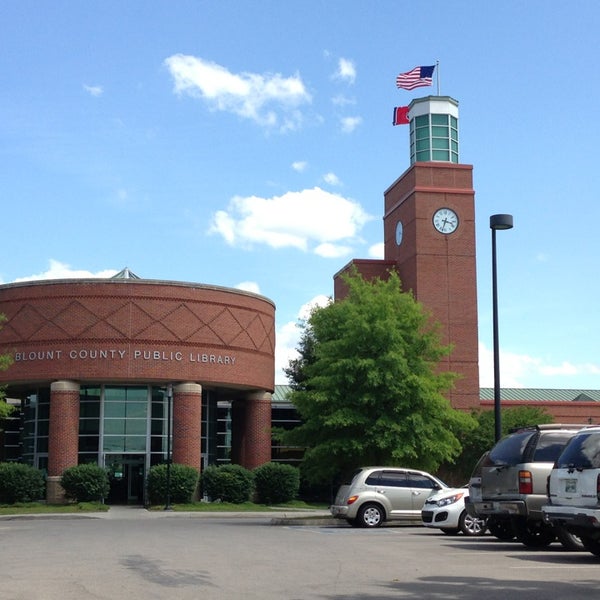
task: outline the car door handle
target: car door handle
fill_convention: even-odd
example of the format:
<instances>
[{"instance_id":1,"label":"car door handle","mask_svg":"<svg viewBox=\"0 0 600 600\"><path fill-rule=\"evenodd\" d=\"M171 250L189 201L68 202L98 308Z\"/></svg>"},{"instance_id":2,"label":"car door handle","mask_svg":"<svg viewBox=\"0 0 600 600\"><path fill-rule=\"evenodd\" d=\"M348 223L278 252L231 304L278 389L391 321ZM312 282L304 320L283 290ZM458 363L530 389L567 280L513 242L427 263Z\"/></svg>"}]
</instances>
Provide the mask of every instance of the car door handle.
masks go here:
<instances>
[{"instance_id":1,"label":"car door handle","mask_svg":"<svg viewBox=\"0 0 600 600\"><path fill-rule=\"evenodd\" d=\"M377 489L376 492L381 494L385 494L385 490L379 489Z\"/></svg>"}]
</instances>

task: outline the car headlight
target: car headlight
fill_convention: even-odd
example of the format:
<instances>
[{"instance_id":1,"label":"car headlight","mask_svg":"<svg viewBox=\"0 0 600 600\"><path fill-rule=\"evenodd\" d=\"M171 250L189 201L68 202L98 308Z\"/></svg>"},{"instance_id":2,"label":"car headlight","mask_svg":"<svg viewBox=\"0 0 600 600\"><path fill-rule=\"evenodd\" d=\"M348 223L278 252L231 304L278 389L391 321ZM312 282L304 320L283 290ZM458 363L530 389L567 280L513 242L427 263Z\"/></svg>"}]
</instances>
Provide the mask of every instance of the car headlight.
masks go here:
<instances>
[{"instance_id":1,"label":"car headlight","mask_svg":"<svg viewBox=\"0 0 600 600\"><path fill-rule=\"evenodd\" d=\"M437 501L436 504L439 507L450 505L460 500L464 496L464 492L463 492L452 495L453 496L448 496Z\"/></svg>"}]
</instances>

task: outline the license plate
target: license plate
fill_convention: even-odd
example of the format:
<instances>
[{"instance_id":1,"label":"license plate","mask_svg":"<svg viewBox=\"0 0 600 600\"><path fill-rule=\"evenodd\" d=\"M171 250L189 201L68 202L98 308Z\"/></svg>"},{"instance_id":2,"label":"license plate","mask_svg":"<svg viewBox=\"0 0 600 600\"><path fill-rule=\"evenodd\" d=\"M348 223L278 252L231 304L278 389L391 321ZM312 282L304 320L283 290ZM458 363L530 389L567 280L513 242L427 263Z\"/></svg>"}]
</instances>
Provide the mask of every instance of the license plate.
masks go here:
<instances>
[{"instance_id":1,"label":"license plate","mask_svg":"<svg viewBox=\"0 0 600 600\"><path fill-rule=\"evenodd\" d=\"M577 479L566 479L565 482L565 493L576 493L577 491Z\"/></svg>"}]
</instances>

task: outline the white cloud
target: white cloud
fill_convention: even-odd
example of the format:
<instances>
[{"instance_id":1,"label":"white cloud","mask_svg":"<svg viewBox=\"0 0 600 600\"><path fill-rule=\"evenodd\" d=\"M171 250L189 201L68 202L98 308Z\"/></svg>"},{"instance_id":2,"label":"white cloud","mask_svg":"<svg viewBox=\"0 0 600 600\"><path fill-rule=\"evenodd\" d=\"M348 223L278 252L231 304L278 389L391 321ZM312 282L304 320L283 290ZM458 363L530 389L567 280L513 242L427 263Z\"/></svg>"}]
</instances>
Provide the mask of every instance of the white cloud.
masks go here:
<instances>
[{"instance_id":1,"label":"white cloud","mask_svg":"<svg viewBox=\"0 0 600 600\"><path fill-rule=\"evenodd\" d=\"M83 85L83 89L92 96L97 97L103 94L104 91L102 86L92 86L84 84Z\"/></svg>"},{"instance_id":2,"label":"white cloud","mask_svg":"<svg viewBox=\"0 0 600 600\"><path fill-rule=\"evenodd\" d=\"M384 259L384 243L380 242L373 245L368 249L368 254L369 258L376 259Z\"/></svg>"},{"instance_id":3,"label":"white cloud","mask_svg":"<svg viewBox=\"0 0 600 600\"><path fill-rule=\"evenodd\" d=\"M339 245L328 243L318 245L314 250L314 253L319 256L326 258L338 258L349 255L352 251L352 247L349 246Z\"/></svg>"},{"instance_id":4,"label":"white cloud","mask_svg":"<svg viewBox=\"0 0 600 600\"><path fill-rule=\"evenodd\" d=\"M47 271L37 274L20 278L14 280L15 283L20 282L40 280L57 279L86 278L108 278L116 274L119 271L112 269L106 269L95 273L87 270L78 269L74 269L69 265L53 259L49 259L50 266Z\"/></svg>"},{"instance_id":5,"label":"white cloud","mask_svg":"<svg viewBox=\"0 0 600 600\"><path fill-rule=\"evenodd\" d=\"M218 211L213 217L209 233L218 233L229 245L248 246L255 244L265 244L273 248L293 247L302 251L312 251L322 256L338 256L349 251L348 243L356 240L359 232L365 223L373 219L354 201L316 187L297 192L290 192L272 198L250 197L234 197L230 202L227 210ZM311 242L317 247L311 250Z\"/></svg>"},{"instance_id":6,"label":"white cloud","mask_svg":"<svg viewBox=\"0 0 600 600\"><path fill-rule=\"evenodd\" d=\"M292 163L292 169L298 172L304 172L309 164L305 161L296 161Z\"/></svg>"},{"instance_id":7,"label":"white cloud","mask_svg":"<svg viewBox=\"0 0 600 600\"><path fill-rule=\"evenodd\" d=\"M330 173L326 173L323 177L323 180L327 183L331 185L337 186L341 185L341 181L335 173L329 172Z\"/></svg>"},{"instance_id":8,"label":"white cloud","mask_svg":"<svg viewBox=\"0 0 600 600\"><path fill-rule=\"evenodd\" d=\"M362 117L344 117L340 119L342 131L345 133L350 133L354 131L362 122Z\"/></svg>"},{"instance_id":9,"label":"white cloud","mask_svg":"<svg viewBox=\"0 0 600 600\"><path fill-rule=\"evenodd\" d=\"M600 383L600 365L591 363L575 364L568 361L564 361L557 365L549 365L542 359L525 354L519 354L506 351L501 349L499 357L501 388L515 387L520 388L561 388L596 389ZM494 376L493 351L480 342L479 347L479 361L480 387L494 387Z\"/></svg>"},{"instance_id":10,"label":"white cloud","mask_svg":"<svg viewBox=\"0 0 600 600\"><path fill-rule=\"evenodd\" d=\"M332 104L336 106L340 106L343 107L349 105L355 105L357 101L353 98L348 98L347 96L341 95L335 95L331 100Z\"/></svg>"},{"instance_id":11,"label":"white cloud","mask_svg":"<svg viewBox=\"0 0 600 600\"><path fill-rule=\"evenodd\" d=\"M249 292L259 294L261 293L259 285L257 282L249 281L244 281L236 285L235 288L238 289Z\"/></svg>"},{"instance_id":12,"label":"white cloud","mask_svg":"<svg viewBox=\"0 0 600 600\"><path fill-rule=\"evenodd\" d=\"M334 75L334 79L340 80L353 84L355 81L357 73L356 72L356 68L354 62L348 59L344 58L340 58L338 61L338 66L337 70Z\"/></svg>"},{"instance_id":13,"label":"white cloud","mask_svg":"<svg viewBox=\"0 0 600 600\"><path fill-rule=\"evenodd\" d=\"M303 305L299 310L297 320L288 322L277 329L276 336L275 367L275 382L279 385L289 384L283 370L289 365L289 361L299 356L297 350L301 334L301 330L298 325L298 320L306 320L309 316L313 308L325 306L330 302L330 297L323 295L319 295Z\"/></svg>"},{"instance_id":14,"label":"white cloud","mask_svg":"<svg viewBox=\"0 0 600 600\"><path fill-rule=\"evenodd\" d=\"M542 375L553 376L570 376L591 375L596 376L600 375L600 365L596 365L591 363L587 363L576 365L564 360L560 365L551 366L549 365L541 365L539 369Z\"/></svg>"},{"instance_id":15,"label":"white cloud","mask_svg":"<svg viewBox=\"0 0 600 600\"><path fill-rule=\"evenodd\" d=\"M174 80L174 89L177 94L185 94L203 99L212 110L226 111L254 121L260 125L281 130L296 129L300 124L302 116L296 107L311 102L311 97L298 73L291 77L284 77L280 74L232 73L226 68L213 62L189 55L175 54L164 61Z\"/></svg>"}]
</instances>

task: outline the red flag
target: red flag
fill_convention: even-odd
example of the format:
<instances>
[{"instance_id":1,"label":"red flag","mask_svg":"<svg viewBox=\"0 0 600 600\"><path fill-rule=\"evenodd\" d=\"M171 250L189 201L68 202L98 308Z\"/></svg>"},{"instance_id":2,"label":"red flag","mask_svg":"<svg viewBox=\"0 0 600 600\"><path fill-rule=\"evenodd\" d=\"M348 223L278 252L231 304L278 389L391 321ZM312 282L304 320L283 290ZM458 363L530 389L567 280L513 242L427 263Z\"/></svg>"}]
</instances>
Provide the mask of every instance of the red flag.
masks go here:
<instances>
[{"instance_id":1,"label":"red flag","mask_svg":"<svg viewBox=\"0 0 600 600\"><path fill-rule=\"evenodd\" d=\"M400 125L409 124L408 113L409 109L408 105L403 107L395 107L393 117L393 126Z\"/></svg>"}]
</instances>

